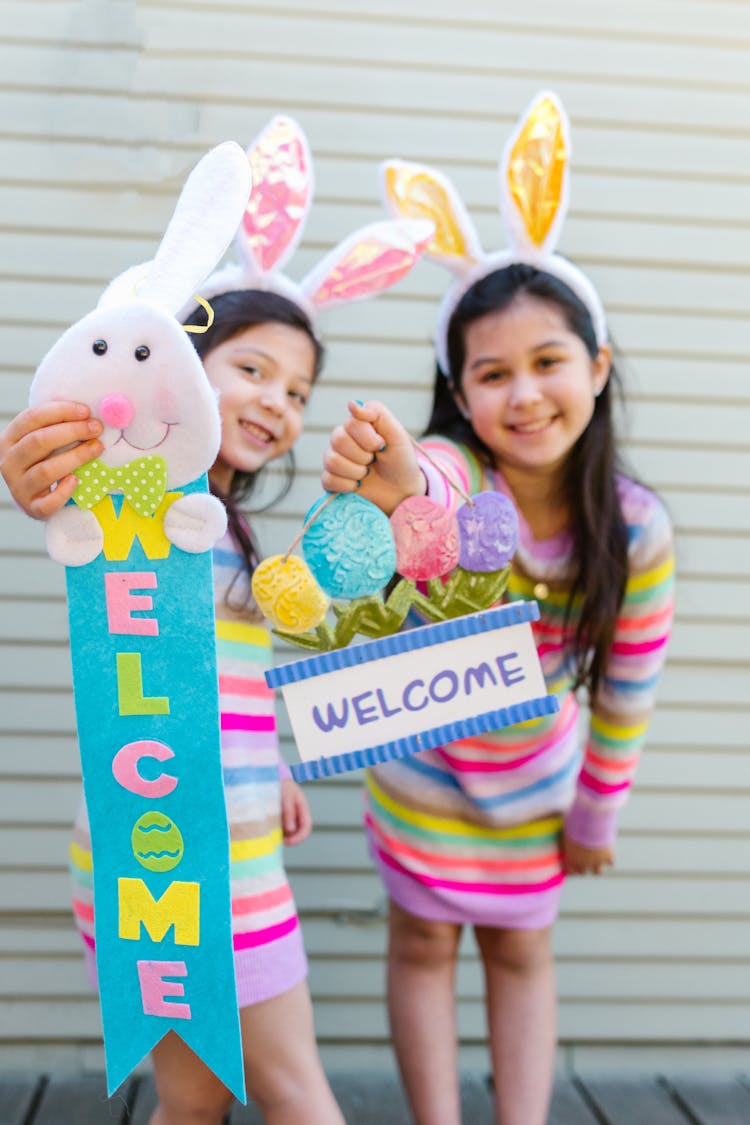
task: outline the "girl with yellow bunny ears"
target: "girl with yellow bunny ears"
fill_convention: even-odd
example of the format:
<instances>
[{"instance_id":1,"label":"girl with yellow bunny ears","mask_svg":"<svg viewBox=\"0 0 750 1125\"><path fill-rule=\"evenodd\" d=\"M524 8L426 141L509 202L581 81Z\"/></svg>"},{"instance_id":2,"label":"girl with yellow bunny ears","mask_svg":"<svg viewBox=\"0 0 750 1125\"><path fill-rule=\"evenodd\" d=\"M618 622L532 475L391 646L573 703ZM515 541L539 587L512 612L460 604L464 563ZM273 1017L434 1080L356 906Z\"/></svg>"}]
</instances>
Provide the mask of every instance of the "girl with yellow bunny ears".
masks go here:
<instances>
[{"instance_id":1,"label":"girl with yellow bunny ears","mask_svg":"<svg viewBox=\"0 0 750 1125\"><path fill-rule=\"evenodd\" d=\"M617 817L632 780L662 667L672 612L672 538L669 520L659 498L619 470L611 413L613 368L601 300L583 272L554 252L566 205L569 146L566 118L556 96L544 93L535 101L506 148L501 163L501 197L510 248L484 255L473 226L450 181L427 167L395 161L384 165L385 198L393 213L433 219L437 234L426 252L458 275L441 306L436 332L437 370L432 414L423 446L432 460L421 460L399 422L383 403L350 404L350 417L334 431L325 459L324 488L361 493L389 513L405 496L425 493L450 507L457 503L446 477L472 494L490 487L511 496L519 512L521 535L507 598L537 599L542 614L534 631L548 689L559 697L560 713L481 737L467 739L374 768L367 775L366 831L390 900L388 994L393 1040L414 1117L421 1125L456 1125L460 1121L454 983L461 926L473 925L483 963L497 1115L502 1125L544 1125L548 1110L556 1042L556 1005L551 936L565 874L599 873L612 862ZM580 747L578 689L588 698L592 716Z\"/></svg>"}]
</instances>

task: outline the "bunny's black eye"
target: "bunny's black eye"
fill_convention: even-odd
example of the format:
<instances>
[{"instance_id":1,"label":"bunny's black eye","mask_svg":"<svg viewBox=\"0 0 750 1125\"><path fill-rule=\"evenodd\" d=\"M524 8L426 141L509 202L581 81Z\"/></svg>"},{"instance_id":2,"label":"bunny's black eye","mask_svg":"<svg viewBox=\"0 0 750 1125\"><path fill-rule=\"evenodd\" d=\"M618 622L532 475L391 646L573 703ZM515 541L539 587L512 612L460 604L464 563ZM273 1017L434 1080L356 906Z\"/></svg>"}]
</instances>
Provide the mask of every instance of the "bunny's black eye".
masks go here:
<instances>
[{"instance_id":1,"label":"bunny's black eye","mask_svg":"<svg viewBox=\"0 0 750 1125\"><path fill-rule=\"evenodd\" d=\"M108 350L108 346L106 341L102 339L98 339L93 342L92 349L95 354L100 356L105 354Z\"/></svg>"},{"instance_id":2,"label":"bunny's black eye","mask_svg":"<svg viewBox=\"0 0 750 1125\"><path fill-rule=\"evenodd\" d=\"M150 355L150 350L148 346L144 345L141 345L135 348L134 355L137 361L141 362L146 360Z\"/></svg>"}]
</instances>

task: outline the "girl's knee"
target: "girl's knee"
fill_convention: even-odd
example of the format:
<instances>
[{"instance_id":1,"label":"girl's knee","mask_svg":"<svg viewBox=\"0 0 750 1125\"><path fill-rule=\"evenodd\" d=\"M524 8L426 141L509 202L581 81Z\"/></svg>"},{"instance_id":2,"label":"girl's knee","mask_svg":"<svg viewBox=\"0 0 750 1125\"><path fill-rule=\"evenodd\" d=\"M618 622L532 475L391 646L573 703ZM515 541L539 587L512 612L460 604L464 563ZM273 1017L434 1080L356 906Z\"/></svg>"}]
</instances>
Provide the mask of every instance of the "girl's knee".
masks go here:
<instances>
[{"instance_id":1,"label":"girl's knee","mask_svg":"<svg viewBox=\"0 0 750 1125\"><path fill-rule=\"evenodd\" d=\"M282 1115L284 1120L291 1120L340 1123L342 1121L332 1092L322 1069L319 1065L313 1065L296 1072L288 1070L282 1071L277 1069L263 1074L247 1074L247 1094L257 1105L264 1119L275 1119Z\"/></svg>"},{"instance_id":2,"label":"girl's knee","mask_svg":"<svg viewBox=\"0 0 750 1125\"><path fill-rule=\"evenodd\" d=\"M392 906L389 919L389 956L402 961L416 962L422 966L429 966L429 964L455 960L457 953L461 930L453 923L439 922L423 919Z\"/></svg>"},{"instance_id":3,"label":"girl's knee","mask_svg":"<svg viewBox=\"0 0 750 1125\"><path fill-rule=\"evenodd\" d=\"M477 942L483 961L512 972L521 973L533 973L553 965L553 955L550 930L506 930L487 927L477 927L475 931Z\"/></svg>"}]
</instances>

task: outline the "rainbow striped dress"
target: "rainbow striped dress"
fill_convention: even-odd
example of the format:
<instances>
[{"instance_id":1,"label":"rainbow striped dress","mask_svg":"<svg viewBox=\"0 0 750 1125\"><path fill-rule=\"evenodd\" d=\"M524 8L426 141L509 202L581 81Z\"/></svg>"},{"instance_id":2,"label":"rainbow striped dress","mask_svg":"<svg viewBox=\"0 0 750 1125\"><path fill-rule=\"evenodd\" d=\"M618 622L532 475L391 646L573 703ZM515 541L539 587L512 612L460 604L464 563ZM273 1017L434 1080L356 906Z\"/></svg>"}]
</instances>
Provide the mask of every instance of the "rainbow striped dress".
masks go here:
<instances>
[{"instance_id":1,"label":"rainbow striped dress","mask_svg":"<svg viewBox=\"0 0 750 1125\"><path fill-rule=\"evenodd\" d=\"M615 840L617 812L625 802L644 740L665 655L672 617L674 572L671 524L663 505L652 492L622 476L617 485L629 536L629 575L608 664L585 736L579 730L579 707L572 689L571 639L577 618L575 604L567 632L562 625L570 578L570 540L566 533L547 541L535 541L521 516L521 538L506 599L536 599L542 615L533 628L547 687L559 699L559 713L475 738L470 738L371 769L367 775L365 821L370 848L390 898L408 912L430 920L514 928L542 928L555 921L562 886L561 833L563 822L569 835L584 846L606 846ZM483 470L470 452L440 437L422 443L447 472L470 495L488 486L512 495L500 473ZM423 463L431 497L454 507L456 494L427 462Z\"/></svg>"},{"instance_id":2,"label":"rainbow striped dress","mask_svg":"<svg viewBox=\"0 0 750 1125\"><path fill-rule=\"evenodd\" d=\"M280 779L290 774L279 755L273 691L266 686L263 673L271 661L270 632L245 605L248 587L244 563L228 531L213 552L220 707L222 768L230 833L230 864L233 942L239 1006L243 1007L285 993L308 974L299 918L283 866ZM86 809L82 799L70 849L74 915L83 940L89 977L96 984L92 854Z\"/></svg>"}]
</instances>

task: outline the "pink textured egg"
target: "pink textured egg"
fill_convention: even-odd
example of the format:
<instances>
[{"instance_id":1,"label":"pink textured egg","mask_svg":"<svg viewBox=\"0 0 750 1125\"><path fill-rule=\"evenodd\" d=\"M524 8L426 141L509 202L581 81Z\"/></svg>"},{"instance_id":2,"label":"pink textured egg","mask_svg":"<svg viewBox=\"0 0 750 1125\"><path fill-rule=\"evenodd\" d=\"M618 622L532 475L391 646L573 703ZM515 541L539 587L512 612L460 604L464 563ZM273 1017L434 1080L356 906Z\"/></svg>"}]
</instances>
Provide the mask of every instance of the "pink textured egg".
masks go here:
<instances>
[{"instance_id":1,"label":"pink textured egg","mask_svg":"<svg viewBox=\"0 0 750 1125\"><path fill-rule=\"evenodd\" d=\"M466 503L459 508L457 516L461 542L460 555L460 564L463 569L478 572L492 572L503 569L509 562L518 546L519 526L517 512L511 500L500 492L486 491L472 497L472 506Z\"/></svg>"},{"instance_id":2,"label":"pink textured egg","mask_svg":"<svg viewBox=\"0 0 750 1125\"><path fill-rule=\"evenodd\" d=\"M433 500L424 496L413 496L401 502L391 515L391 526L396 547L396 569L404 577L419 581L442 576L450 572L458 563L460 550L458 530L455 515Z\"/></svg>"}]
</instances>

